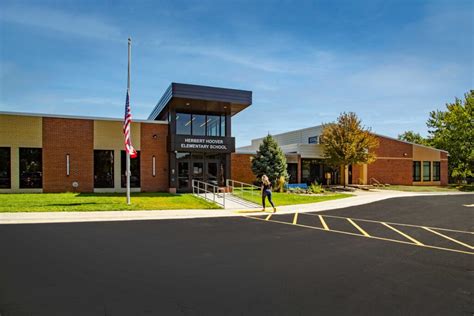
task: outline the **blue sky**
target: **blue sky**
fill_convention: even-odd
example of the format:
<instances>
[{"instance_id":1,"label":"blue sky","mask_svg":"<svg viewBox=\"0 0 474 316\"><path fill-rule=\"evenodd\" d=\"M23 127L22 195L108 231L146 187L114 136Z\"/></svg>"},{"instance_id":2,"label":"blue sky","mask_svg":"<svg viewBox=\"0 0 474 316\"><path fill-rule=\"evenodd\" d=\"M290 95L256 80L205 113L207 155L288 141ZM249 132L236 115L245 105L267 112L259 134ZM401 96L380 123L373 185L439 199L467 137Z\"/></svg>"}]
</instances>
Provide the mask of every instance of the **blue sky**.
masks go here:
<instances>
[{"instance_id":1,"label":"blue sky","mask_svg":"<svg viewBox=\"0 0 474 316\"><path fill-rule=\"evenodd\" d=\"M407 129L427 134L426 121L431 110L439 109L474 87L473 73L474 1L221 1L13 1L1 0L0 8L0 110L93 116L122 117L126 85L127 37L133 37L131 109L135 118L145 119L171 81L253 90L253 105L233 118L233 131L238 146L247 145L250 139L332 121L343 111L355 111L365 124L377 133L395 137Z\"/></svg>"}]
</instances>

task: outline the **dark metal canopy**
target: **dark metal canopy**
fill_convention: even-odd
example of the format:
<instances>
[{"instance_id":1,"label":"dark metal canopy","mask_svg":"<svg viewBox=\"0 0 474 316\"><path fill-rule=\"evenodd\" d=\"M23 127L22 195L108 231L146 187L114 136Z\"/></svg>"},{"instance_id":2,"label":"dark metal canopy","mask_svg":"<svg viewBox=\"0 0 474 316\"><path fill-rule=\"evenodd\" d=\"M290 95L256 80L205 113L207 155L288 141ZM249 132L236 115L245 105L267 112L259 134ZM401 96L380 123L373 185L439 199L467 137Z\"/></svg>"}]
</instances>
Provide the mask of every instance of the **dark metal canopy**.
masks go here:
<instances>
[{"instance_id":1,"label":"dark metal canopy","mask_svg":"<svg viewBox=\"0 0 474 316\"><path fill-rule=\"evenodd\" d=\"M227 114L234 115L241 111L252 104L252 91L196 85L177 83L171 83L147 119L151 120L162 119L162 114L167 112L170 107L178 111L183 111L197 113L206 113Z\"/></svg>"}]
</instances>

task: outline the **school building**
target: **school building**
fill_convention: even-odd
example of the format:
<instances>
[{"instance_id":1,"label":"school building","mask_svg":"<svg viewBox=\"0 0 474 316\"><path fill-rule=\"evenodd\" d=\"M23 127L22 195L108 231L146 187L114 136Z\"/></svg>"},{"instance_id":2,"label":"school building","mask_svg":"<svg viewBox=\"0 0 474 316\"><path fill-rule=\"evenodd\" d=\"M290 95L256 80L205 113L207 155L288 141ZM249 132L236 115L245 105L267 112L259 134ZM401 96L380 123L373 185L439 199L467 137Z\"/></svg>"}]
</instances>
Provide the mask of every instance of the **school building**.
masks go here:
<instances>
[{"instance_id":1,"label":"school building","mask_svg":"<svg viewBox=\"0 0 474 316\"><path fill-rule=\"evenodd\" d=\"M131 161L131 192L190 192L193 179L224 187L227 179L231 179L251 183L255 180L250 167L252 159L262 139L255 139L250 146L235 149L235 139L232 135L232 117L252 104L252 91L176 83L172 83L155 106L146 120L133 120L131 127L132 142L139 156ZM0 192L121 192L125 190L125 161L124 140L122 130L123 118L116 119L78 116L0 112ZM371 179L376 179L382 183L415 185L419 184L440 185L447 184L447 152L400 141L379 135L380 145L377 151L378 159L374 164L350 167L350 183L370 183ZM338 172L325 165L319 138L321 126L274 135L287 156L290 181L294 183L321 181L325 172L332 172L334 181L338 181Z\"/></svg>"}]
</instances>

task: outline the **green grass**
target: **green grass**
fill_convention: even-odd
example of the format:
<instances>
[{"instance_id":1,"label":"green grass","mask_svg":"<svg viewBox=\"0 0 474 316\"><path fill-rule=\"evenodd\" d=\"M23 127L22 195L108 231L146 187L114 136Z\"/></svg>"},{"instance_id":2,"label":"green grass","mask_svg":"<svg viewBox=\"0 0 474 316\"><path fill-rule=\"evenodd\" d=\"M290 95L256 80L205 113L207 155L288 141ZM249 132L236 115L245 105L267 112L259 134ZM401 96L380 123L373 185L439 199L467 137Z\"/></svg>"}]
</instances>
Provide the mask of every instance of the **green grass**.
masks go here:
<instances>
[{"instance_id":1,"label":"green grass","mask_svg":"<svg viewBox=\"0 0 474 316\"><path fill-rule=\"evenodd\" d=\"M353 196L354 195L342 193L332 193L321 195L302 195L298 194L286 193L272 192L272 199L276 207L280 206L300 204L304 204L313 203L345 198ZM237 196L260 205L261 203L261 198L260 191L256 191L253 195L250 193L244 191L244 194L237 194ZM268 200L267 200L266 204L269 205Z\"/></svg>"},{"instance_id":2,"label":"green grass","mask_svg":"<svg viewBox=\"0 0 474 316\"><path fill-rule=\"evenodd\" d=\"M474 191L474 186L470 185L465 185L457 186L453 185L447 186L415 186L393 185L389 185L391 186L383 187L377 187L377 189L393 190L411 192L445 192L468 191Z\"/></svg>"},{"instance_id":3,"label":"green grass","mask_svg":"<svg viewBox=\"0 0 474 316\"><path fill-rule=\"evenodd\" d=\"M27 194L20 193L18 194L0 194L0 212L68 212L77 211L81 212L96 211L142 210L188 209L214 209L219 207L202 199L196 197L191 194L148 193L131 193L131 205L126 205L126 198L124 193L96 193L92 194L78 193L47 193Z\"/></svg>"}]
</instances>

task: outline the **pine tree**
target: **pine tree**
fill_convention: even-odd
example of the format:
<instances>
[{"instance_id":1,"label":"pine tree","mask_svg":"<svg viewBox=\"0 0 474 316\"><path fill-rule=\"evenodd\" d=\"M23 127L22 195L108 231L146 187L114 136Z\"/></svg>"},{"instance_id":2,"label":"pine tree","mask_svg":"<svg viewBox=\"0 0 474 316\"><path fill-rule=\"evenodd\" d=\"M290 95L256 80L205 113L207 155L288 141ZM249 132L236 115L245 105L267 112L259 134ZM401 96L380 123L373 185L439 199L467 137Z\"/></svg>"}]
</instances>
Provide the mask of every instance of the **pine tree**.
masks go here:
<instances>
[{"instance_id":1,"label":"pine tree","mask_svg":"<svg viewBox=\"0 0 474 316\"><path fill-rule=\"evenodd\" d=\"M257 181L260 181L262 175L266 174L271 182L275 185L278 179L283 176L287 182L289 177L287 171L287 164L285 155L279 146L274 138L270 134L264 138L262 143L259 148L255 157L252 161L252 170L256 177L257 177Z\"/></svg>"}]
</instances>

